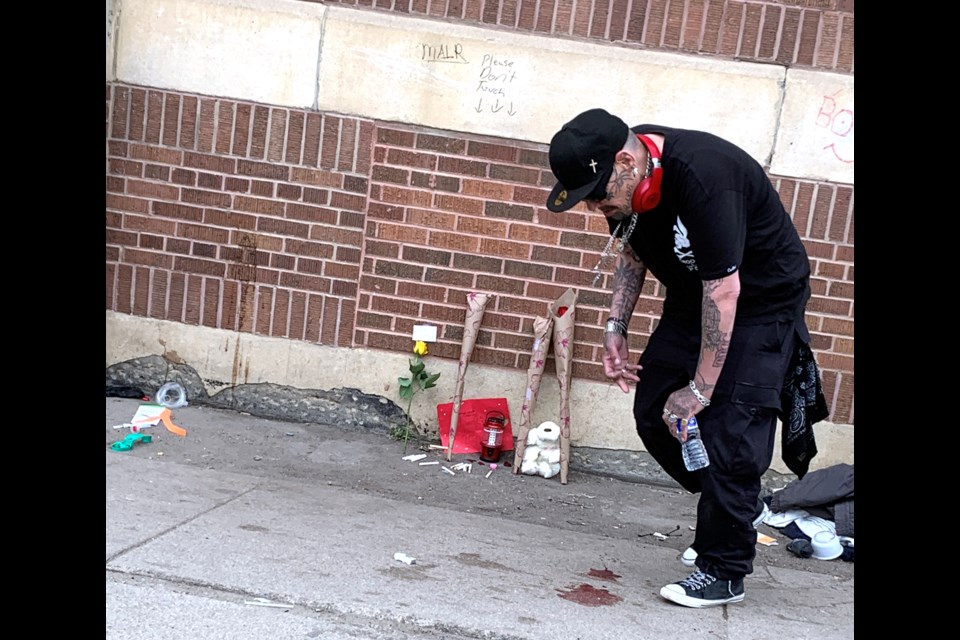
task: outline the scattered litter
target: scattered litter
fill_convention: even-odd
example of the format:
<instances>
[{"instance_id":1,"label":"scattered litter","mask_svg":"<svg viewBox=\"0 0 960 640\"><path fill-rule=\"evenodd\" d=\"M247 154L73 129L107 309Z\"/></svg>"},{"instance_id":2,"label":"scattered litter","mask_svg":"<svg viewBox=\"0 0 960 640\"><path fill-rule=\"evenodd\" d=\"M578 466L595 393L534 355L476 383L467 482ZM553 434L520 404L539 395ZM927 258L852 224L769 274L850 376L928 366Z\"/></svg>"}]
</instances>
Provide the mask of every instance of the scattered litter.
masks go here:
<instances>
[{"instance_id":1,"label":"scattered litter","mask_svg":"<svg viewBox=\"0 0 960 640\"><path fill-rule=\"evenodd\" d=\"M452 470L449 468L445 466L443 466L441 467L443 471L451 475L456 475L456 473Z\"/></svg>"},{"instance_id":2,"label":"scattered litter","mask_svg":"<svg viewBox=\"0 0 960 640\"><path fill-rule=\"evenodd\" d=\"M448 447L442 445L430 444L429 447L431 449L447 450Z\"/></svg>"},{"instance_id":3,"label":"scattered litter","mask_svg":"<svg viewBox=\"0 0 960 640\"><path fill-rule=\"evenodd\" d=\"M162 422L169 432L179 436L187 436L186 430L176 425L172 422L170 409L156 404L142 404L138 409L130 423L142 429L147 426L154 426L159 423Z\"/></svg>"},{"instance_id":4,"label":"scattered litter","mask_svg":"<svg viewBox=\"0 0 960 640\"><path fill-rule=\"evenodd\" d=\"M638 538L639 537L653 536L659 539L665 539L668 537L678 537L683 534L672 535L680 529L679 525L672 530L666 534L658 532L654 532L643 534L638 534Z\"/></svg>"},{"instance_id":5,"label":"scattered litter","mask_svg":"<svg viewBox=\"0 0 960 640\"><path fill-rule=\"evenodd\" d=\"M464 471L468 473L472 473L472 464L470 463L462 462L452 466L451 469L459 471Z\"/></svg>"},{"instance_id":6,"label":"scattered litter","mask_svg":"<svg viewBox=\"0 0 960 640\"><path fill-rule=\"evenodd\" d=\"M279 603L275 603L267 599L263 598L257 598L252 601L245 601L244 603L248 605L271 607L288 609L293 607L293 604Z\"/></svg>"},{"instance_id":7,"label":"scattered litter","mask_svg":"<svg viewBox=\"0 0 960 640\"><path fill-rule=\"evenodd\" d=\"M421 466L434 465L438 465L441 463L438 461L431 461L427 462L420 462L419 465Z\"/></svg>"},{"instance_id":8,"label":"scattered litter","mask_svg":"<svg viewBox=\"0 0 960 640\"><path fill-rule=\"evenodd\" d=\"M411 454L402 458L403 460L412 461L417 461L427 457L427 454Z\"/></svg>"},{"instance_id":9,"label":"scattered litter","mask_svg":"<svg viewBox=\"0 0 960 640\"><path fill-rule=\"evenodd\" d=\"M774 538L761 533L757 531L757 542L766 546L778 546L778 541Z\"/></svg>"},{"instance_id":10,"label":"scattered litter","mask_svg":"<svg viewBox=\"0 0 960 640\"><path fill-rule=\"evenodd\" d=\"M401 552L394 553L394 559L407 564L412 565L416 563L416 558L411 557Z\"/></svg>"},{"instance_id":11,"label":"scattered litter","mask_svg":"<svg viewBox=\"0 0 960 640\"><path fill-rule=\"evenodd\" d=\"M180 408L187 405L186 392L183 386L175 382L168 382L160 387L157 391L155 400L167 408Z\"/></svg>"},{"instance_id":12,"label":"scattered litter","mask_svg":"<svg viewBox=\"0 0 960 640\"><path fill-rule=\"evenodd\" d=\"M150 443L152 440L152 436L137 433L126 436L123 440L115 442L111 445L111 449L117 451L126 451L131 450L136 442L141 441L145 443Z\"/></svg>"},{"instance_id":13,"label":"scattered litter","mask_svg":"<svg viewBox=\"0 0 960 640\"><path fill-rule=\"evenodd\" d=\"M490 476L494 471L497 467L497 463L490 463L490 469L485 476L485 478L489 478Z\"/></svg>"}]
</instances>

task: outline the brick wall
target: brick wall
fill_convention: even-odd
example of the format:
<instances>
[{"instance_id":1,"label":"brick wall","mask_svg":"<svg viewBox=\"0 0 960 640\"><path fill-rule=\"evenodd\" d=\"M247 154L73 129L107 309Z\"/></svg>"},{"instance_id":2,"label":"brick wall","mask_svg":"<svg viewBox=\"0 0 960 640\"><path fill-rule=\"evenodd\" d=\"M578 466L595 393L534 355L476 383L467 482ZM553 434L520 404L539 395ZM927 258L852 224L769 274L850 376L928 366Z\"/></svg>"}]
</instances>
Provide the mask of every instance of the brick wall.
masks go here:
<instances>
[{"instance_id":1,"label":"brick wall","mask_svg":"<svg viewBox=\"0 0 960 640\"><path fill-rule=\"evenodd\" d=\"M431 356L458 359L467 292L492 292L471 362L527 370L533 320L570 286L580 291L572 376L603 381L600 359L601 325L609 305L609 264L598 288L592 288L592 269L608 237L605 220L578 207L557 215L542 206L553 182L544 145L424 129L331 114L107 82L106 309L128 314L341 347L363 347L408 353L413 323L427 320L440 328ZM808 320L833 422L853 424L853 186L771 176L807 247L813 275ZM697 10L741 10L737 41L741 47L749 24L759 31L755 49L778 56L790 22L780 15L773 49L767 48L770 11L818 14L819 30L832 15L843 29L852 24L852 3L807 0L780 4L687 2L679 22L686 31ZM499 12L481 11L482 3L424 2L387 9L508 25L540 31L541 15L551 3L500 3ZM632 351L642 349L659 315L662 290L650 276L631 322ZM652 24L677 24L674 5L634 0L631 10L647 4L637 42L651 42ZM605 9L612 17L602 31L604 38L623 39L608 28L623 5L611 0ZM546 32L576 33L561 26L561 8L573 3L556 2L558 18ZM814 67L826 40L818 35L810 57ZM706 28L699 29L697 50L710 51ZM850 4L849 14L806 7ZM659 29L657 43L668 43L667 29ZM837 68L844 56L835 53L830 64ZM595 0L595 17L605 1ZM759 9L760 20L747 19Z\"/></svg>"}]
</instances>

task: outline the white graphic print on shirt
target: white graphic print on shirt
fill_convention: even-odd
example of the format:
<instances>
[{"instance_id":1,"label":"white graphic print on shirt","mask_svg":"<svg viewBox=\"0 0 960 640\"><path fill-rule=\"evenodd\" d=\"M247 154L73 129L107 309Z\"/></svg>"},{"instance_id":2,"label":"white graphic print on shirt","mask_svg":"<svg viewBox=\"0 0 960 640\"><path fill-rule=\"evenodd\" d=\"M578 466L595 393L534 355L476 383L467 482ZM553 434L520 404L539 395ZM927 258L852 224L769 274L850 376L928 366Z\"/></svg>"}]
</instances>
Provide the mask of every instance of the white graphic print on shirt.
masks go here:
<instances>
[{"instance_id":1,"label":"white graphic print on shirt","mask_svg":"<svg viewBox=\"0 0 960 640\"><path fill-rule=\"evenodd\" d=\"M673 227L674 233L674 242L675 240L674 252L680 262L686 266L690 271L697 272L697 267L694 255L690 246L687 229L678 217Z\"/></svg>"}]
</instances>

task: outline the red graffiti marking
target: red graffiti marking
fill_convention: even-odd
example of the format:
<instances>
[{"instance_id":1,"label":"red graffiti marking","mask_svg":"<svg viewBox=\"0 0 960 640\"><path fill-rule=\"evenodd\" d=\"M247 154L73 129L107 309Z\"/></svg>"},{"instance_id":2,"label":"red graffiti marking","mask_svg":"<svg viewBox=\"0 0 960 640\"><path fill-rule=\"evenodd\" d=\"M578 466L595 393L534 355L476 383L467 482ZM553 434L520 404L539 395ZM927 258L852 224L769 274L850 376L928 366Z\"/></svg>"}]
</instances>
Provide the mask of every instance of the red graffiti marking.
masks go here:
<instances>
[{"instance_id":1,"label":"red graffiti marking","mask_svg":"<svg viewBox=\"0 0 960 640\"><path fill-rule=\"evenodd\" d=\"M838 95L840 90L832 96L823 96L821 105L815 120L817 126L828 129L831 134L839 138L840 147L834 142L824 147L825 150L829 149L838 160L845 163L853 163L852 153L854 124L854 111L850 108L840 108L834 96Z\"/></svg>"},{"instance_id":2,"label":"red graffiti marking","mask_svg":"<svg viewBox=\"0 0 960 640\"><path fill-rule=\"evenodd\" d=\"M581 605L593 607L600 606L610 606L622 601L622 597L610 593L605 589L597 589L587 584L582 584L578 586L564 590L557 589L559 597Z\"/></svg>"},{"instance_id":3,"label":"red graffiti marking","mask_svg":"<svg viewBox=\"0 0 960 640\"><path fill-rule=\"evenodd\" d=\"M620 575L614 573L608 569L604 568L603 570L591 569L590 570L587 576L603 580L612 582L616 582Z\"/></svg>"},{"instance_id":4,"label":"red graffiti marking","mask_svg":"<svg viewBox=\"0 0 960 640\"><path fill-rule=\"evenodd\" d=\"M831 143L831 144L823 148L826 149L830 149L838 160L845 163L854 163L854 160L849 160L842 158L839 154L836 149L835 144Z\"/></svg>"}]
</instances>

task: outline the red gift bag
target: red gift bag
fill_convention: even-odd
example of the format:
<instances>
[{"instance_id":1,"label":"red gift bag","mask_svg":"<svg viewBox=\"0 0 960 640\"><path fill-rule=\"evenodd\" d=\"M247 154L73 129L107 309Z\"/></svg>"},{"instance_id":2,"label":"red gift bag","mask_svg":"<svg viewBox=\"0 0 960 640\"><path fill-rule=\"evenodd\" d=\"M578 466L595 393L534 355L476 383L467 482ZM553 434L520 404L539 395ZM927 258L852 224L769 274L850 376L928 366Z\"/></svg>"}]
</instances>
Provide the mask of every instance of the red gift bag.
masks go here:
<instances>
[{"instance_id":1,"label":"red gift bag","mask_svg":"<svg viewBox=\"0 0 960 640\"><path fill-rule=\"evenodd\" d=\"M480 453L485 419L489 411L496 411L502 413L505 419L502 451L509 451L514 449L514 441L512 433L512 427L506 398L488 398L484 399L468 399L461 402L458 424L452 454ZM449 437L453 407L453 403L437 404L437 411L441 444L445 447L449 446Z\"/></svg>"}]
</instances>

